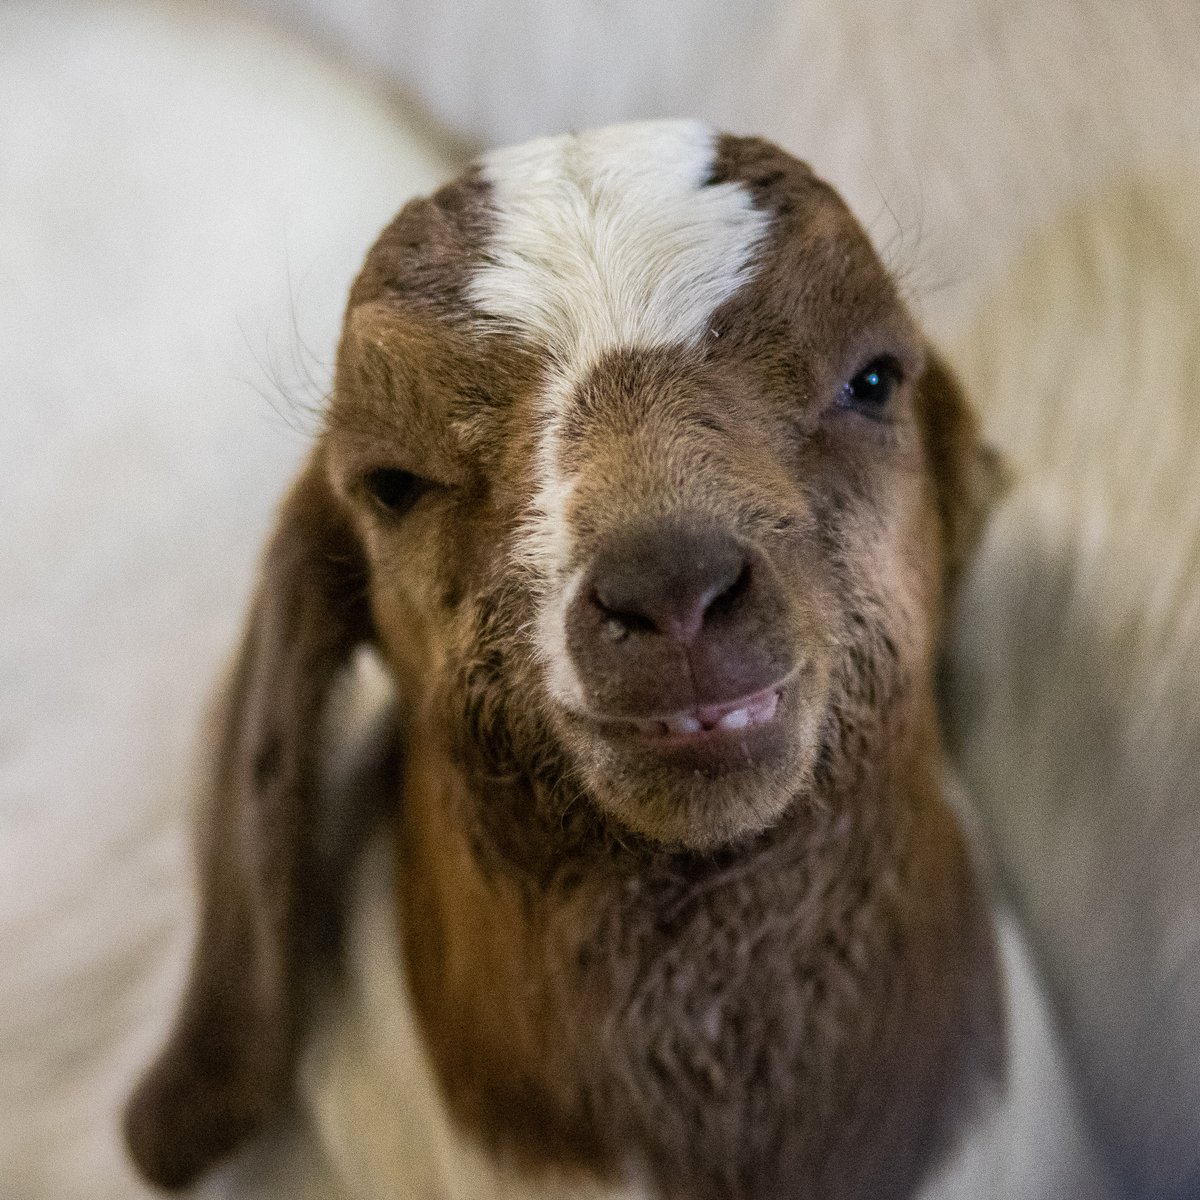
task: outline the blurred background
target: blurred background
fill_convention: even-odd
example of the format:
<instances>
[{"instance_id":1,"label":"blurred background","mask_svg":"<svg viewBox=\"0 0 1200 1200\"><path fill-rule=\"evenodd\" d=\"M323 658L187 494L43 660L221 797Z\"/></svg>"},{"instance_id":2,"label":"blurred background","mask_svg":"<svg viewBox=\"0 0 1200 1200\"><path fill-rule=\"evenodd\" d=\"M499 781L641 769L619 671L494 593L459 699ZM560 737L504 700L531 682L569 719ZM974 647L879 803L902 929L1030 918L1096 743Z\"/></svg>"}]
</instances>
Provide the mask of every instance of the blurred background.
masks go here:
<instances>
[{"instance_id":1,"label":"blurred background","mask_svg":"<svg viewBox=\"0 0 1200 1200\"><path fill-rule=\"evenodd\" d=\"M238 4L8 1L0 9L0 1193L15 1200L106 1200L140 1195L115 1138L114 1109L170 1015L189 933L187 822L194 738L213 682L232 646L272 508L304 451L329 383L342 302L367 246L404 200L457 173L480 147L643 116L699 116L731 131L764 134L803 157L843 192L965 384L1015 474L958 613L947 677L947 734L1001 889L1027 936L1089 1143L1120 1197L1200 1198L1200 114L1200 5L1184 0L514 0L260 0ZM1067 1175L1046 1175L1039 1196L1084 1196ZM1027 1130L1053 1129L1055 1113L1033 1113Z\"/></svg>"}]
</instances>

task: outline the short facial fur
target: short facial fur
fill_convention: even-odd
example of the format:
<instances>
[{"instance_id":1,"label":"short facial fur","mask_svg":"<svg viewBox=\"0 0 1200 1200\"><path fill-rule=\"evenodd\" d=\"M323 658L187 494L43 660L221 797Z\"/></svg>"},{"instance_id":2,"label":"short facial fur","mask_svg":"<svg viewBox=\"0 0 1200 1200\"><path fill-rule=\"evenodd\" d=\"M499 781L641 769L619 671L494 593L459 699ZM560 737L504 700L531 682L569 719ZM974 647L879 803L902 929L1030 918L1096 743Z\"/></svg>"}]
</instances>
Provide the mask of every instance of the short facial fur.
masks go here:
<instances>
[{"instance_id":1,"label":"short facial fur","mask_svg":"<svg viewBox=\"0 0 1200 1200\"><path fill-rule=\"evenodd\" d=\"M616 174L587 138L547 143L487 165L454 195L409 207L377 249L354 293L327 438L334 484L355 513L369 550L378 627L398 671L410 657L421 666L400 687L409 696L440 680L451 704L469 699L476 721L503 718L503 747L527 770L545 753L623 828L701 849L768 827L809 785L828 720L835 647L856 642L855 622L894 650L860 660L880 690L927 670L941 605L941 527L920 409L925 389L941 378L863 235L833 194L802 167L758 145L729 140L710 150L704 130L651 127L641 135L672 148L672 133L692 152L691 175L675 196L648 198L651 213L672 200L681 212L679 243L713 237L727 257L713 270L710 247L700 245L697 295L678 296L692 280L642 278L636 268L602 281L590 276L624 237L633 259L673 231L640 228L647 216L621 178L606 197L588 152ZM772 588L770 617L740 651L763 656L744 684L783 682L778 730L748 766L718 762L698 788L689 762L680 771L621 730L621 721L675 713L737 696L737 678L705 678L704 667L652 654L655 670L579 678L588 647L572 652L564 615L595 555L613 534L660 524L688 533L713 527L753 549ZM528 200L571 227L520 243L487 208L507 172L551 174L559 193ZM884 353L896 356L907 379L885 413L876 420L844 405L842 388L859 367ZM408 470L433 482L401 520L377 509L363 483L382 466ZM454 237L462 244L440 250L445 294L432 295L402 250ZM626 158L654 181L659 163L611 134L617 166ZM475 193L468 234L448 230L447 208ZM433 644L412 649L416 627Z\"/></svg>"},{"instance_id":2,"label":"short facial fur","mask_svg":"<svg viewBox=\"0 0 1200 1200\"><path fill-rule=\"evenodd\" d=\"M224 753L251 766L221 775L250 809L273 788L278 813L311 813L320 800L300 746L347 647L364 638L379 645L402 695L407 765L398 837L414 999L452 1107L472 1134L502 1155L620 1175L623 1146L662 1196L776 1196L803 1184L826 1196L906 1195L947 1135L950 1099L993 1065L997 1022L991 948L960 840L937 795L938 738L932 675L946 597L979 523L994 473L967 411L847 209L806 167L767 144L672 122L552 139L492 156L463 180L406 207L373 248L351 295L327 425L278 532L273 559L350 582L264 598L283 630L265 652L260 631ZM161 1166L155 1115L185 1088L172 1065L216 1018L198 1001L131 1110L131 1144L152 1175L177 1182L191 1170ZM266 1000L299 985L305 820L297 843L274 864L277 924L257 936L272 962ZM748 954L778 994L759 1002L753 977L678 993L651 970L691 936L697 953ZM775 1043L767 1114L727 1081ZM275 705L306 698L294 743L259 732L264 692ZM654 1065L668 1037L690 1064L703 1022L714 1040L707 1083L690 1067ZM641 979L659 1006L613 1050L610 1021L628 1022ZM295 645L313 620L346 631L296 659ZM872 1123L885 1163L861 1166L853 1129ZM673 1106L697 1142L688 1148L664 1127ZM222 958L202 941L200 963L220 976ZM207 869L219 873L227 851L215 845ZM213 1136L209 1158L238 1140ZM292 1053L291 1024L274 1058Z\"/></svg>"}]
</instances>

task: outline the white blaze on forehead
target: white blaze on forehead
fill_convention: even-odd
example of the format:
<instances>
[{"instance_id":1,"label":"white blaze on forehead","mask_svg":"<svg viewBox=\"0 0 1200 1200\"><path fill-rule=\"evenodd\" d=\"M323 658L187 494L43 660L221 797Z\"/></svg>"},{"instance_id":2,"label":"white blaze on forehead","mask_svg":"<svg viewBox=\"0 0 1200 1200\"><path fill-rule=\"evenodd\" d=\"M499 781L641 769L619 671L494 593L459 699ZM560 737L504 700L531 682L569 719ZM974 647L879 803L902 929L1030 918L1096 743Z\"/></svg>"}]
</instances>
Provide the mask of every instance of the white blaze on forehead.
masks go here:
<instances>
[{"instance_id":1,"label":"white blaze on forehead","mask_svg":"<svg viewBox=\"0 0 1200 1200\"><path fill-rule=\"evenodd\" d=\"M542 140L496 152L484 159L483 174L491 188L494 222L485 260L470 282L470 297L479 310L500 321L546 355L551 369L543 396L533 503L517 551L543 584L538 639L552 691L564 702L578 707L584 700L565 650L563 626L569 593L574 590L565 577L572 558L567 513L575 481L562 473L559 450L560 421L576 385L605 353L618 349L687 345L708 335L714 311L751 276L755 251L769 220L739 183L706 184L714 161L716 133L696 122L665 121L621 126Z\"/></svg>"},{"instance_id":2,"label":"white blaze on forehead","mask_svg":"<svg viewBox=\"0 0 1200 1200\"><path fill-rule=\"evenodd\" d=\"M736 182L704 186L714 160L715 133L696 122L665 121L621 126L542 140L496 152L484 159L484 175L491 187L496 218L487 261L471 282L471 297L480 309L507 322L548 351L558 369L578 378L602 353L615 348L689 343L706 334L712 312L748 278L753 251L765 228L768 216L753 206L749 193Z\"/></svg>"}]
</instances>

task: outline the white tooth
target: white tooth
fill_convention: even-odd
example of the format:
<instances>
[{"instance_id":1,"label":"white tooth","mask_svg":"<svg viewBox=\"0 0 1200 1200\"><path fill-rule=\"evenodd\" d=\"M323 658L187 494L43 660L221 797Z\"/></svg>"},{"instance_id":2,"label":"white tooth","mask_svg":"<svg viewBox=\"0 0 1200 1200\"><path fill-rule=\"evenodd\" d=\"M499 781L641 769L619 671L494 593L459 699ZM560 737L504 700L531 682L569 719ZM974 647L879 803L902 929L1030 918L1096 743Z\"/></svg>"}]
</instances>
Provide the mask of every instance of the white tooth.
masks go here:
<instances>
[{"instance_id":1,"label":"white tooth","mask_svg":"<svg viewBox=\"0 0 1200 1200\"><path fill-rule=\"evenodd\" d=\"M748 708L741 708L725 714L719 720L718 727L723 729L734 730L745 728L750 724L751 716Z\"/></svg>"},{"instance_id":2,"label":"white tooth","mask_svg":"<svg viewBox=\"0 0 1200 1200\"><path fill-rule=\"evenodd\" d=\"M664 719L664 723L669 733L682 734L690 734L700 732L702 728L701 721L687 714L677 714Z\"/></svg>"}]
</instances>

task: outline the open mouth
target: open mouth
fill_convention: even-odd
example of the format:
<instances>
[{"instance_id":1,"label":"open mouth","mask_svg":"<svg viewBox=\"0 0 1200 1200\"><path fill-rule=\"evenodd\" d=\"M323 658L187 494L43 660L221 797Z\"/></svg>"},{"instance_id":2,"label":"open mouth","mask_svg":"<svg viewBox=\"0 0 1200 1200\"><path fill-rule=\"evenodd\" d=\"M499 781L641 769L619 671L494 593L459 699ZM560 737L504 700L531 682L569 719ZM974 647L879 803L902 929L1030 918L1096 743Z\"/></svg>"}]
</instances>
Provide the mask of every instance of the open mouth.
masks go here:
<instances>
[{"instance_id":1,"label":"open mouth","mask_svg":"<svg viewBox=\"0 0 1200 1200\"><path fill-rule=\"evenodd\" d=\"M724 700L676 707L683 697L663 695L661 708L647 704L638 715L589 715L576 720L589 781L600 808L624 825L655 840L700 849L730 842L748 831L763 829L782 813L804 781L813 754L816 707L798 672L791 672L766 687Z\"/></svg>"},{"instance_id":2,"label":"open mouth","mask_svg":"<svg viewBox=\"0 0 1200 1200\"><path fill-rule=\"evenodd\" d=\"M676 744L718 739L724 736L737 736L769 724L774 720L778 709L781 691L779 686L719 704L698 705L688 709L649 718L627 718L609 723L614 727L658 743Z\"/></svg>"}]
</instances>

